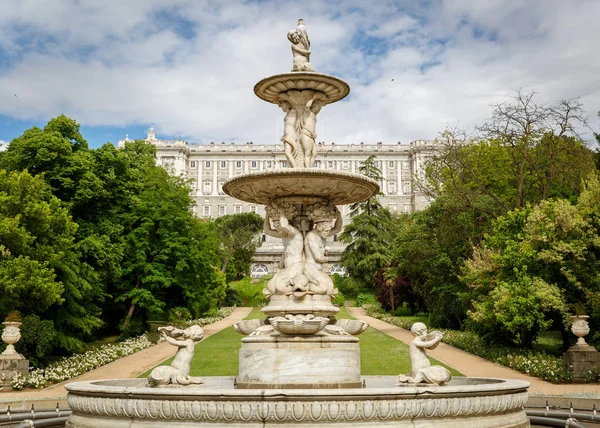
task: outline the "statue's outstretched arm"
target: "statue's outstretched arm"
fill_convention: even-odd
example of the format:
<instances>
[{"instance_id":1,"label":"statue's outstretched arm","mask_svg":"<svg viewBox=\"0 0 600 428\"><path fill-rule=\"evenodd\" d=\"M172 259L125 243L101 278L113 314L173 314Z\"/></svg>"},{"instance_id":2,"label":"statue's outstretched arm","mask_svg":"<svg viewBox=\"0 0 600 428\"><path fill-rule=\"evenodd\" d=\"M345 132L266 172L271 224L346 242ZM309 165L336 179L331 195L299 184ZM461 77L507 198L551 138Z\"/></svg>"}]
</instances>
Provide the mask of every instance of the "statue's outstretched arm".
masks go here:
<instances>
[{"instance_id":1,"label":"statue's outstretched arm","mask_svg":"<svg viewBox=\"0 0 600 428\"><path fill-rule=\"evenodd\" d=\"M283 213L280 216L280 225L283 230L289 235L293 236L297 233L297 229L290 225L288 220Z\"/></svg>"},{"instance_id":2,"label":"statue's outstretched arm","mask_svg":"<svg viewBox=\"0 0 600 428\"><path fill-rule=\"evenodd\" d=\"M334 227L332 229L330 233L332 235L334 235L338 233L342 230L343 224L342 215L340 211L336 208L337 214Z\"/></svg>"},{"instance_id":3,"label":"statue's outstretched arm","mask_svg":"<svg viewBox=\"0 0 600 428\"><path fill-rule=\"evenodd\" d=\"M271 225L269 220L270 218L268 213L266 213L264 221L264 226L263 228L266 235L277 238L281 238L281 235L275 230L271 228Z\"/></svg>"},{"instance_id":4,"label":"statue's outstretched arm","mask_svg":"<svg viewBox=\"0 0 600 428\"><path fill-rule=\"evenodd\" d=\"M330 260L320 251L320 242L321 238L319 236L318 240L310 239L307 235L306 241L306 245L308 249L312 255L314 260L319 263L326 263Z\"/></svg>"},{"instance_id":5,"label":"statue's outstretched arm","mask_svg":"<svg viewBox=\"0 0 600 428\"><path fill-rule=\"evenodd\" d=\"M180 341L173 338L169 336L165 335L166 341L175 346L182 347L188 346L187 345L186 341Z\"/></svg>"}]
</instances>

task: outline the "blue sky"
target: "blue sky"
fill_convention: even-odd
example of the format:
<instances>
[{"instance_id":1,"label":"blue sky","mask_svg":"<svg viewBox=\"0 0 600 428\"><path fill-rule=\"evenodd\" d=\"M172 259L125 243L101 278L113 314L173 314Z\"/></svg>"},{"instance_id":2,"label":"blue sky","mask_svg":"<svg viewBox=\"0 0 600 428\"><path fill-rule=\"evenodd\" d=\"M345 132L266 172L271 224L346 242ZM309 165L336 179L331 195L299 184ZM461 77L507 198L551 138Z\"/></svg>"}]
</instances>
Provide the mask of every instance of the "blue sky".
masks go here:
<instances>
[{"instance_id":1,"label":"blue sky","mask_svg":"<svg viewBox=\"0 0 600 428\"><path fill-rule=\"evenodd\" d=\"M303 17L312 42L312 61L316 71L336 75L351 84L351 94L345 101L326 107L319 115L318 139L330 142L409 142L416 139L433 139L448 126L458 126L469 132L490 117L490 104L508 100L517 89L537 92L538 101L545 104L579 96L589 118L589 126L578 129L585 140L600 128L596 113L600 110L600 62L598 56L600 1L517 0L387 1L367 2L355 0L289 2L284 0L246 1L140 0L5 0L0 3L0 143L9 141L31 126L43 126L48 119L63 113L77 120L92 147L125 138L144 138L146 129L153 125L160 138L183 138L191 142L225 141L275 143L281 130L282 112L255 97L251 88L263 77L291 70L291 55L286 33Z\"/></svg>"}]
</instances>

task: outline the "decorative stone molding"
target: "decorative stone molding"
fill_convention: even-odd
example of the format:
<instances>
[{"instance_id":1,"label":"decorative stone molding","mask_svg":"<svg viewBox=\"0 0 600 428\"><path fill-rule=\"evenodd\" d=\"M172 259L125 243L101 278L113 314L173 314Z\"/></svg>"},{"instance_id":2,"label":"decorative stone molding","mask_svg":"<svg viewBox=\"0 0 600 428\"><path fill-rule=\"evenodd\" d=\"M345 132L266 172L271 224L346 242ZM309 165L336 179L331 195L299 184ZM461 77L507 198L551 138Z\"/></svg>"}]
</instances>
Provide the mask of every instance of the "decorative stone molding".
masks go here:
<instances>
[{"instance_id":1,"label":"decorative stone molding","mask_svg":"<svg viewBox=\"0 0 600 428\"><path fill-rule=\"evenodd\" d=\"M204 388L169 389L163 388L153 389L138 387L139 380L79 382L66 385L69 391L68 402L74 412L67 425L71 427L118 428L131 426L132 419L136 420L134 426L194 426L230 426L234 424L252 423L273 426L283 426L291 423L300 426L343 424L349 423L382 427L414 426L414 419L440 427L458 426L481 427L525 427L530 425L523 409L527 399L528 382L513 380L472 379L473 384L442 387L422 387L349 389L341 390L233 390L232 378L212 378L211 383ZM385 377L390 384L394 382L395 377ZM228 381L230 388L223 388Z\"/></svg>"}]
</instances>

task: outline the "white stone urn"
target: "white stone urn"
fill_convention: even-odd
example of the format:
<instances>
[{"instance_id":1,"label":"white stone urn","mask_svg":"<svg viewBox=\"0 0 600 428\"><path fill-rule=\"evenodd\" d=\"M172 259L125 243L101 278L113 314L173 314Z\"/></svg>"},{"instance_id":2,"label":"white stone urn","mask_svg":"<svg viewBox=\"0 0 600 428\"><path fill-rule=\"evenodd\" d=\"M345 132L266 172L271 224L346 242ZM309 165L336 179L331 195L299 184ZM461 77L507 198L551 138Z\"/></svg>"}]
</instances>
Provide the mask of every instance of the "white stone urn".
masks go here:
<instances>
[{"instance_id":1,"label":"white stone urn","mask_svg":"<svg viewBox=\"0 0 600 428\"><path fill-rule=\"evenodd\" d=\"M18 355L13 345L20 340L21 336L19 327L23 324L20 322L7 322L2 323L5 327L2 333L1 339L8 345L2 355Z\"/></svg>"},{"instance_id":2,"label":"white stone urn","mask_svg":"<svg viewBox=\"0 0 600 428\"><path fill-rule=\"evenodd\" d=\"M587 315L572 315L573 322L571 330L578 338L576 345L579 346L589 346L583 338L588 334L590 330L589 325L587 319L590 317Z\"/></svg>"}]
</instances>

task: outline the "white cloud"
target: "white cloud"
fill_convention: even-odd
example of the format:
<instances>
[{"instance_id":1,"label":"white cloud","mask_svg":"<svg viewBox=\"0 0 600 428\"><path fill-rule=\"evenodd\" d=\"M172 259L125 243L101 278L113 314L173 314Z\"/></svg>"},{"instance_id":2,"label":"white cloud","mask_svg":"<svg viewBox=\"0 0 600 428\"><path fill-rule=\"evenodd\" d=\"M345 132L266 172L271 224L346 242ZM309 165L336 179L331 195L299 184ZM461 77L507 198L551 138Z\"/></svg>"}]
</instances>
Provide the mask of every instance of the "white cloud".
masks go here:
<instances>
[{"instance_id":1,"label":"white cloud","mask_svg":"<svg viewBox=\"0 0 600 428\"><path fill-rule=\"evenodd\" d=\"M340 76L351 84L351 95L346 101L326 107L319 116L320 139L339 142L407 141L433 138L448 124L470 128L490 116L489 104L506 100L514 89L536 90L544 103L579 96L587 109L593 129L600 129L595 111L600 110L600 63L596 59L596 40L600 39L600 29L594 22L600 14L600 2L522 1L440 1L420 10L411 2L378 2L364 10L359 1L290 3L279 0L264 3L240 2L206 2L154 0L101 3L90 0L75 3L66 0L22 1L3 5L0 15L0 50L12 60L0 77L0 113L20 119L48 118L64 112L84 124L125 126L137 123L155 123L159 134L181 135L195 141L248 141L274 143L284 115L277 107L256 99L251 88L257 81L269 75L288 71L291 66L290 47L285 35L299 17L304 17L312 43L312 61L318 71ZM196 35L192 38L181 37L183 29ZM186 22L171 18L176 13Z\"/></svg>"},{"instance_id":2,"label":"white cloud","mask_svg":"<svg viewBox=\"0 0 600 428\"><path fill-rule=\"evenodd\" d=\"M0 152L6 150L8 146L8 142L1 140L0 141Z\"/></svg>"}]
</instances>

